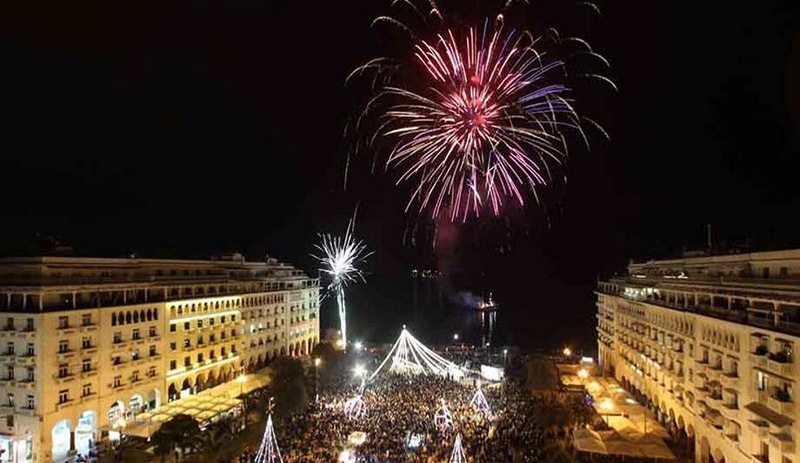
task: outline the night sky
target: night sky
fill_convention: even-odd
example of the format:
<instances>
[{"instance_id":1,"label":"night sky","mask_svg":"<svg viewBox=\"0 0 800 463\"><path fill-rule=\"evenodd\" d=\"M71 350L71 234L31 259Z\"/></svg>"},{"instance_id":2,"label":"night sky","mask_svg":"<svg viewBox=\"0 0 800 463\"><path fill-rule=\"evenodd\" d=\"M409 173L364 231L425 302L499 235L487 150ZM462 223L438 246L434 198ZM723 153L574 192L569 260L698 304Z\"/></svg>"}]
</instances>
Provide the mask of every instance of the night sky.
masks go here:
<instances>
[{"instance_id":1,"label":"night sky","mask_svg":"<svg viewBox=\"0 0 800 463\"><path fill-rule=\"evenodd\" d=\"M800 246L797 215L800 208L800 5L796 2L600 1L601 15L561 2L532 0L528 12L533 32L545 25L584 36L610 61L619 93L611 96L602 86L585 104L611 136L611 142L592 136L592 151L574 149L566 169L568 184L547 192L541 206L455 226L438 225L436 250L431 240L433 225L403 214L405 190L394 187L391 174L371 174L357 161L346 191L342 188L346 144L341 135L346 121L359 103L343 81L355 66L380 53L378 31L369 28L372 17L388 12L389 0L222 2L66 3L0 13L0 102L3 170L0 251L6 255L32 252L35 234L54 236L81 255L205 257L216 252L238 251L254 258L269 254L315 272L310 253L318 232L341 231L358 203L357 232L375 252L366 266L370 285L353 288L351 308L365 336L380 339L406 319L411 268L436 267L446 274L441 284L447 299L459 291L492 292L503 308L501 322L510 342L539 347L568 342L591 349L594 320L592 287L597 277L623 270L628 258L664 257L705 246L706 224L711 223L716 248L748 242L753 249ZM474 11L494 12L497 2L462 1Z\"/></svg>"}]
</instances>

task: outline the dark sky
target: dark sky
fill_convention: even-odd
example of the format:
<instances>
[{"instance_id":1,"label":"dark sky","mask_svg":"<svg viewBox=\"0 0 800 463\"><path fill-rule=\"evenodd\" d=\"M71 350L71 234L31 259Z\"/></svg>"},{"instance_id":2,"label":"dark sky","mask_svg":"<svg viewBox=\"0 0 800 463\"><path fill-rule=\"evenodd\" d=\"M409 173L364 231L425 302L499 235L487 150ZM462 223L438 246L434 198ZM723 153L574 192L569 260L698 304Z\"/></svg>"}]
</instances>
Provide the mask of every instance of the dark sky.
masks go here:
<instances>
[{"instance_id":1,"label":"dark sky","mask_svg":"<svg viewBox=\"0 0 800 463\"><path fill-rule=\"evenodd\" d=\"M583 35L613 64L609 75L620 89L613 98L598 90L593 115L611 135L611 142L593 138L591 153L575 149L567 167L568 185L550 193L544 207L513 214L513 220L490 220L439 229L442 245L433 254L425 237L430 224L420 224L416 248L403 241L405 229L414 225L403 213L405 191L396 191L390 175L361 176L342 192L343 126L357 103L343 85L352 68L379 53L370 19L388 11L389 0L221 2L65 3L0 13L0 103L3 167L1 249L4 254L19 253L37 232L55 236L82 254L200 256L234 249L256 257L267 253L312 269L308 255L317 232L340 230L358 202L358 231L376 253L367 266L371 285L353 289L356 313L403 313L409 268L437 263L453 290L493 291L503 305L513 341L536 345L589 337L593 323L592 285L597 277L623 268L628 259L670 255L704 245L706 223L712 223L716 244L750 241L755 248L799 246L797 219L800 202L800 18L798 2L768 0L756 2L600 1L601 15L559 7L566 2L531 0L531 27L551 26ZM493 11L491 2L473 2L475 11Z\"/></svg>"}]
</instances>

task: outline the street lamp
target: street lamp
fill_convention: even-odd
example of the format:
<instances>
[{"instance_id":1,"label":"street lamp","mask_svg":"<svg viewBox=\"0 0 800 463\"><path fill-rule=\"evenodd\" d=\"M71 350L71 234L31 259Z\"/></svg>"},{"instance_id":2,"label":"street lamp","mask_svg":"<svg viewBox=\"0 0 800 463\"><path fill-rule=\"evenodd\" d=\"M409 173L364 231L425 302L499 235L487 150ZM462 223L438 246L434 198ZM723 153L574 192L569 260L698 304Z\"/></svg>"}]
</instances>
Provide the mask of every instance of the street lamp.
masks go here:
<instances>
[{"instance_id":1,"label":"street lamp","mask_svg":"<svg viewBox=\"0 0 800 463\"><path fill-rule=\"evenodd\" d=\"M240 387L239 396L242 401L242 409L243 421L245 428L247 425L246 404L246 400L242 397L243 393L243 384L247 381L245 373L237 377L237 381Z\"/></svg>"},{"instance_id":2,"label":"street lamp","mask_svg":"<svg viewBox=\"0 0 800 463\"><path fill-rule=\"evenodd\" d=\"M356 341L354 344L356 351L360 351L361 350L363 345L361 341Z\"/></svg>"},{"instance_id":3,"label":"street lamp","mask_svg":"<svg viewBox=\"0 0 800 463\"><path fill-rule=\"evenodd\" d=\"M458 335L457 333L453 335L453 339L454 341L458 341L459 339L459 333Z\"/></svg>"},{"instance_id":4,"label":"street lamp","mask_svg":"<svg viewBox=\"0 0 800 463\"><path fill-rule=\"evenodd\" d=\"M357 365L355 369L354 370L356 377L361 377L361 383L359 389L359 394L363 393L364 387L365 387L366 373L366 368L362 365Z\"/></svg>"},{"instance_id":5,"label":"street lamp","mask_svg":"<svg viewBox=\"0 0 800 463\"><path fill-rule=\"evenodd\" d=\"M505 347L503 351L504 359L504 366L507 362L507 357L508 349L506 348Z\"/></svg>"},{"instance_id":6,"label":"street lamp","mask_svg":"<svg viewBox=\"0 0 800 463\"><path fill-rule=\"evenodd\" d=\"M604 415L606 416L607 425L610 426L610 422L609 413L613 408L613 401L609 398L605 398L600 402L599 407L601 410L605 411Z\"/></svg>"},{"instance_id":7,"label":"street lamp","mask_svg":"<svg viewBox=\"0 0 800 463\"><path fill-rule=\"evenodd\" d=\"M315 402L318 401L318 393L319 371L319 366L322 360L318 357L314 359L315 373Z\"/></svg>"},{"instance_id":8,"label":"street lamp","mask_svg":"<svg viewBox=\"0 0 800 463\"><path fill-rule=\"evenodd\" d=\"M570 348L569 347L565 347L562 352L565 357L570 357L572 354L572 352Z\"/></svg>"},{"instance_id":9,"label":"street lamp","mask_svg":"<svg viewBox=\"0 0 800 463\"><path fill-rule=\"evenodd\" d=\"M588 370L584 369L586 368L582 368L577 372L577 376L582 380L586 380L588 378L589 374Z\"/></svg>"}]
</instances>

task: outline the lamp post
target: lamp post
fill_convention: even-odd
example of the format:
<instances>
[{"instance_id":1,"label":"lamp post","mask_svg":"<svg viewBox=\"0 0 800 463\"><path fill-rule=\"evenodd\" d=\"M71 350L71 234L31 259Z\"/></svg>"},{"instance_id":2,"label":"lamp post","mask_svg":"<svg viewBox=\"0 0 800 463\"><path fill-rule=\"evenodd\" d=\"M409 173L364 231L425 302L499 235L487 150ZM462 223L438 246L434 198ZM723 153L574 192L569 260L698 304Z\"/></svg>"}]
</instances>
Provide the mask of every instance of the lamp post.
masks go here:
<instances>
[{"instance_id":1,"label":"lamp post","mask_svg":"<svg viewBox=\"0 0 800 463\"><path fill-rule=\"evenodd\" d=\"M610 422L609 413L613 408L613 403L611 399L610 398L606 398L599 404L599 408L606 412L604 415L606 418L607 425L610 427Z\"/></svg>"},{"instance_id":2,"label":"lamp post","mask_svg":"<svg viewBox=\"0 0 800 463\"><path fill-rule=\"evenodd\" d=\"M506 348L505 347L503 351L504 361L504 367L507 363L507 357L508 349Z\"/></svg>"},{"instance_id":3,"label":"lamp post","mask_svg":"<svg viewBox=\"0 0 800 463\"><path fill-rule=\"evenodd\" d=\"M360 377L361 379L361 383L359 389L359 393L363 393L364 388L365 384L366 374L366 368L362 365L357 365L354 371L356 377Z\"/></svg>"},{"instance_id":4,"label":"lamp post","mask_svg":"<svg viewBox=\"0 0 800 463\"><path fill-rule=\"evenodd\" d=\"M242 402L243 427L247 427L247 420L246 401L243 397L243 385L246 381L246 374L242 374L236 379L239 384L239 397L241 398Z\"/></svg>"},{"instance_id":5,"label":"lamp post","mask_svg":"<svg viewBox=\"0 0 800 463\"><path fill-rule=\"evenodd\" d=\"M319 366L322 360L318 357L314 359L315 373L315 402L319 401L318 400L318 393L319 371Z\"/></svg>"}]
</instances>

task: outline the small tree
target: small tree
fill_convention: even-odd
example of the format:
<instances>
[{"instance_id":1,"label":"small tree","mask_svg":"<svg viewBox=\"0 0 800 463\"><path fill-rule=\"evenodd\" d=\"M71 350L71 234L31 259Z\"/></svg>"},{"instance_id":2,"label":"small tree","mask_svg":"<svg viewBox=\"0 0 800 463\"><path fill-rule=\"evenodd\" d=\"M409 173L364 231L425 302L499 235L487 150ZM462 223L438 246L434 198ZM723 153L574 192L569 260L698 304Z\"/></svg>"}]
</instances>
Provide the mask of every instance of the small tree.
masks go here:
<instances>
[{"instance_id":1,"label":"small tree","mask_svg":"<svg viewBox=\"0 0 800 463\"><path fill-rule=\"evenodd\" d=\"M150 437L151 442L154 446L154 454L160 458L162 463L166 462L166 458L174 452L175 447L175 443L171 435L167 434L160 429Z\"/></svg>"},{"instance_id":2,"label":"small tree","mask_svg":"<svg viewBox=\"0 0 800 463\"><path fill-rule=\"evenodd\" d=\"M212 462L217 461L220 455L233 440L233 437L227 424L222 423L210 427L198 437L198 446L203 452L203 461Z\"/></svg>"},{"instance_id":3,"label":"small tree","mask_svg":"<svg viewBox=\"0 0 800 463\"><path fill-rule=\"evenodd\" d=\"M525 378L527 387L532 390L540 391L545 390L553 391L559 389L560 383L559 374L557 368L553 362L540 356L536 356L531 358L525 366L526 374Z\"/></svg>"},{"instance_id":4,"label":"small tree","mask_svg":"<svg viewBox=\"0 0 800 463\"><path fill-rule=\"evenodd\" d=\"M169 446L170 441L172 446L179 448L183 453L188 448L194 448L201 433L198 422L189 415L179 414L163 424L156 434L161 434L156 438L164 445Z\"/></svg>"},{"instance_id":5,"label":"small tree","mask_svg":"<svg viewBox=\"0 0 800 463\"><path fill-rule=\"evenodd\" d=\"M283 418L304 411L309 402L305 378L305 373L301 360L283 357L276 360L272 366L273 371L272 378L271 391L275 395L277 404L275 412L276 416Z\"/></svg>"}]
</instances>

